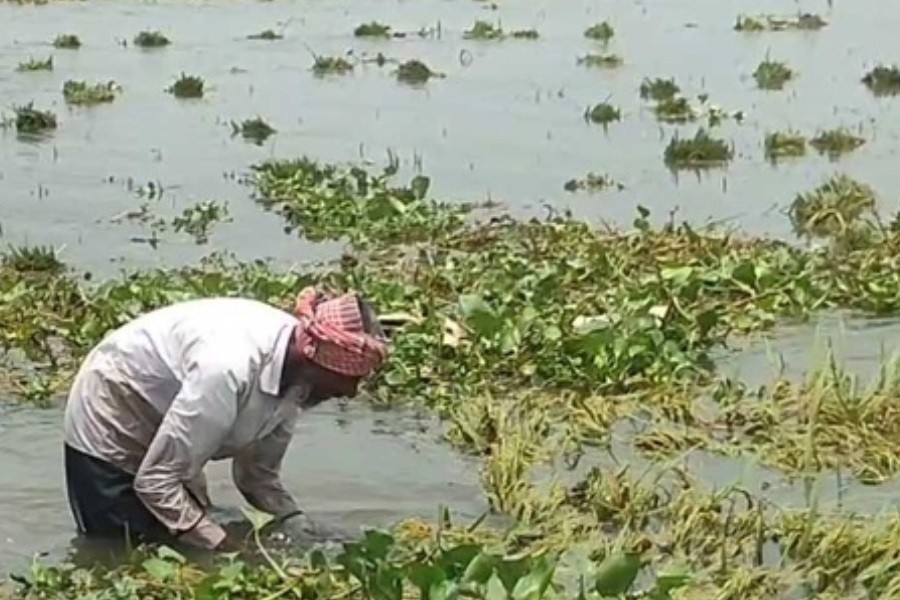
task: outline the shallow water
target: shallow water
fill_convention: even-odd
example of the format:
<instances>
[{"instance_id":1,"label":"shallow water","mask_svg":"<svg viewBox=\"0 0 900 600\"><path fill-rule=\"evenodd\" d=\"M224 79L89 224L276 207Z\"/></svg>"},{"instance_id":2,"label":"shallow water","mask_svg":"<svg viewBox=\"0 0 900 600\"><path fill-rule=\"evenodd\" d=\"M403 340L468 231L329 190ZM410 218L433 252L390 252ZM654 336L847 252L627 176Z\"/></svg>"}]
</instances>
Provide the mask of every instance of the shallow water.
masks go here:
<instances>
[{"instance_id":1,"label":"shallow water","mask_svg":"<svg viewBox=\"0 0 900 600\"><path fill-rule=\"evenodd\" d=\"M766 1L752 4L706 0L672 3L578 0L563 10L548 0L503 3L497 12L470 0L339 2L123 2L61 2L39 7L0 6L0 107L30 102L59 113L60 129L46 142L24 142L11 132L0 135L0 217L6 242L65 245L64 258L96 270L117 270L120 258L128 266L189 262L212 248L234 250L243 258L271 256L288 263L334 255L340 244L298 245L295 236L282 234L279 219L254 205L234 178L258 160L307 154L328 161L376 160L382 165L389 148L401 159L405 175L420 169L432 178L437 198L469 200L491 197L518 211L540 212L544 202L593 218L629 224L638 203L650 207L661 221L673 209L689 220L721 219L755 233L789 235L788 220L778 211L834 170L845 170L886 192L892 179L900 120L894 118L898 102L874 98L858 80L891 47L900 6L871 0L849 3ZM676 128L691 135L697 126L660 126L637 95L642 78L673 75L690 98L705 91L715 105L747 113L743 124L727 123L716 131L735 142L736 158L728 169L673 177L661 162L664 146ZM128 240L149 233L136 226L110 224L108 219L140 204L127 180L138 186L157 181L165 190L154 210L169 216L200 200L227 201L235 221L218 229L209 247L195 247L190 239L168 233L158 251ZM815 154L774 168L761 157L764 132L792 127L809 134L840 125L861 128L869 143L837 164ZM384 53L398 59L419 58L447 76L416 89L396 83L389 66L359 65L351 76L317 78L310 72L311 50L323 55ZM793 15L797 10L818 11L830 25L815 33L782 32L748 35L732 31L736 15L749 10ZM61 84L68 78L120 82L124 94L109 106L68 109L62 101ZM624 56L625 66L611 72L576 66L576 57L602 48L581 35L588 24L609 18L617 33L606 50ZM759 92L750 74L766 55L789 62L800 74L783 92ZM478 18L501 22L506 30L537 27L542 39L482 42L462 40L462 33ZM355 25L377 19L402 32L440 25L440 38L367 41L352 37ZM592 170L604 171L627 186L624 192L573 196L562 190L563 182ZM260 148L231 137L229 121L258 115L272 122L279 132ZM212 89L204 100L180 102L163 91L181 71L203 76ZM623 109L623 120L606 131L583 120L585 107L607 99ZM143 29L161 29L174 45L154 52L119 44ZM18 61L53 54L53 73L16 73ZM78 33L84 45L77 51L54 50L48 43L62 32ZM281 29L286 39L272 42L249 40L245 36L268 28Z\"/></svg>"},{"instance_id":2,"label":"shallow water","mask_svg":"<svg viewBox=\"0 0 900 600\"><path fill-rule=\"evenodd\" d=\"M413 515L433 520L442 504L449 508L453 517L468 523L487 510L480 487L477 463L463 458L439 441L435 422L404 414L376 412L363 408L346 409L337 405L320 407L307 413L300 423L283 465L283 479L302 507L316 517L349 529L386 526ZM35 554L47 552L51 561L68 556L76 535L65 497L61 455L61 413L56 410L12 410L0 413L0 515L0 574L23 569ZM226 521L240 517L243 500L230 482L230 461L221 461L207 466L209 490L219 519Z\"/></svg>"}]
</instances>

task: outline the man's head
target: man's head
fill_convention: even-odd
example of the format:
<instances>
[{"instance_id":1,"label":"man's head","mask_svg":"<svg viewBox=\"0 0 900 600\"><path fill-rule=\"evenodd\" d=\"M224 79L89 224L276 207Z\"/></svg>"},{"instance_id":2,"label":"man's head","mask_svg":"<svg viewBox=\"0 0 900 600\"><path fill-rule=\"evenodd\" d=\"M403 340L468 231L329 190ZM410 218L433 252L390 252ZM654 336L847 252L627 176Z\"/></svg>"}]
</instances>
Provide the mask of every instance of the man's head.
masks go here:
<instances>
[{"instance_id":1,"label":"man's head","mask_svg":"<svg viewBox=\"0 0 900 600\"><path fill-rule=\"evenodd\" d=\"M309 387L309 395L306 404L315 404L335 397L354 397L357 393L360 382L383 365L387 357L387 339L371 306L355 294L348 294L332 297L314 288L305 288L298 297L294 311L299 321L293 333L284 367L284 378L287 385L303 384Z\"/></svg>"}]
</instances>

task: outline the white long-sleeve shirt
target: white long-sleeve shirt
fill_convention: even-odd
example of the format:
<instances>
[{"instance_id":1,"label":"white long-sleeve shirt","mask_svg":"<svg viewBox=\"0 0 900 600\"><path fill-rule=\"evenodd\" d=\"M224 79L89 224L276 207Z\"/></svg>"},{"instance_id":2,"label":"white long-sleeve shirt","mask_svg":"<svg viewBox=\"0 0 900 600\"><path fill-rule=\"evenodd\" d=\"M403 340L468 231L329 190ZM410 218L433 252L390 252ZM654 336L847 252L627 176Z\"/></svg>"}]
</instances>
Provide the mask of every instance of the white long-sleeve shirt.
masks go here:
<instances>
[{"instance_id":1,"label":"white long-sleeve shirt","mask_svg":"<svg viewBox=\"0 0 900 600\"><path fill-rule=\"evenodd\" d=\"M298 387L279 397L282 369L295 318L284 311L254 300L218 298L183 302L145 314L110 334L89 353L79 370L68 397L64 420L65 442L77 451L109 462L135 476L134 490L150 511L175 534L192 543L212 549L226 536L224 530L204 514L209 503L202 469L209 460L233 458L233 478L238 489L253 507L278 516L298 509L292 497L282 485L278 472L292 434L301 398L309 391Z\"/></svg>"}]
</instances>

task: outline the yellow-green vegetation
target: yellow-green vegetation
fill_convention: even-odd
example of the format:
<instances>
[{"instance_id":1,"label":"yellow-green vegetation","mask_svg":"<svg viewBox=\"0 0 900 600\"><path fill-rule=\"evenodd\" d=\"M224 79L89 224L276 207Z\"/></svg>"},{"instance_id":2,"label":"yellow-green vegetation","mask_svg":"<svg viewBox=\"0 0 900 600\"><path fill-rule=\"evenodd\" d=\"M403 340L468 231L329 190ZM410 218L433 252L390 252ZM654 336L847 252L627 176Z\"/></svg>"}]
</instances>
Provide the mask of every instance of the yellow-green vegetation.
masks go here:
<instances>
[{"instance_id":1,"label":"yellow-green vegetation","mask_svg":"<svg viewBox=\"0 0 900 600\"><path fill-rule=\"evenodd\" d=\"M503 39L504 33L499 26L486 21L477 20L470 29L465 31L463 34L464 39L479 40L498 40Z\"/></svg>"},{"instance_id":2,"label":"yellow-green vegetation","mask_svg":"<svg viewBox=\"0 0 900 600\"><path fill-rule=\"evenodd\" d=\"M171 40L159 31L149 31L145 30L136 35L133 41L136 46L144 48L158 48L167 46L171 44Z\"/></svg>"},{"instance_id":3,"label":"yellow-green vegetation","mask_svg":"<svg viewBox=\"0 0 900 600\"><path fill-rule=\"evenodd\" d=\"M53 43L53 46L58 49L77 49L81 47L81 42L77 35L71 34L63 34L56 37Z\"/></svg>"},{"instance_id":4,"label":"yellow-green vegetation","mask_svg":"<svg viewBox=\"0 0 900 600\"><path fill-rule=\"evenodd\" d=\"M412 85L425 84L430 78L442 78L446 75L431 70L424 62L415 59L411 59L400 64L396 70L396 76L398 81Z\"/></svg>"},{"instance_id":5,"label":"yellow-green vegetation","mask_svg":"<svg viewBox=\"0 0 900 600\"><path fill-rule=\"evenodd\" d=\"M257 33L248 35L247 38L252 40L256 40L273 41L283 39L283 35L278 33L271 29L267 29Z\"/></svg>"},{"instance_id":6,"label":"yellow-green vegetation","mask_svg":"<svg viewBox=\"0 0 900 600\"><path fill-rule=\"evenodd\" d=\"M53 71L53 57L51 56L46 59L42 60L31 58L27 61L19 63L16 71L23 72L46 71Z\"/></svg>"},{"instance_id":7,"label":"yellow-green vegetation","mask_svg":"<svg viewBox=\"0 0 900 600\"><path fill-rule=\"evenodd\" d=\"M621 120L621 111L616 107L606 102L602 102L588 108L585 114L587 120L593 123L602 125L606 127L612 122Z\"/></svg>"},{"instance_id":8,"label":"yellow-green vegetation","mask_svg":"<svg viewBox=\"0 0 900 600\"><path fill-rule=\"evenodd\" d=\"M564 190L571 192L584 191L597 192L609 189L614 189L618 191L625 189L624 185L606 174L591 172L581 179L571 179L564 184Z\"/></svg>"},{"instance_id":9,"label":"yellow-green vegetation","mask_svg":"<svg viewBox=\"0 0 900 600\"><path fill-rule=\"evenodd\" d=\"M761 62L754 71L753 76L756 81L758 88L766 90L781 90L787 82L793 78L795 74L785 63L768 59Z\"/></svg>"},{"instance_id":10,"label":"yellow-green vegetation","mask_svg":"<svg viewBox=\"0 0 900 600\"><path fill-rule=\"evenodd\" d=\"M816 14L810 13L801 13L792 17L768 15L762 15L754 17L743 15L738 16L734 27L736 31L751 32L797 30L815 31L824 27L828 24L823 18Z\"/></svg>"},{"instance_id":11,"label":"yellow-green vegetation","mask_svg":"<svg viewBox=\"0 0 900 600\"><path fill-rule=\"evenodd\" d=\"M50 131L57 128L57 119L54 113L50 111L43 111L34 108L33 102L26 105L20 106L14 108L15 114L14 124L17 132L23 134L38 134Z\"/></svg>"},{"instance_id":12,"label":"yellow-green vegetation","mask_svg":"<svg viewBox=\"0 0 900 600\"><path fill-rule=\"evenodd\" d=\"M584 32L584 37L589 39L606 43L614 37L615 33L614 28L606 21L597 23L587 28Z\"/></svg>"},{"instance_id":13,"label":"yellow-green vegetation","mask_svg":"<svg viewBox=\"0 0 900 600\"><path fill-rule=\"evenodd\" d=\"M333 75L341 75L349 73L353 71L353 64L342 57L335 57L316 55L312 68L313 73L318 76Z\"/></svg>"},{"instance_id":14,"label":"yellow-green vegetation","mask_svg":"<svg viewBox=\"0 0 900 600\"><path fill-rule=\"evenodd\" d=\"M878 65L864 75L862 82L877 96L893 96L900 93L900 70L894 65L888 66L882 65Z\"/></svg>"},{"instance_id":15,"label":"yellow-green vegetation","mask_svg":"<svg viewBox=\"0 0 900 600\"><path fill-rule=\"evenodd\" d=\"M385 24L373 21L373 22L361 24L354 29L354 36L361 37L387 38L391 37L391 27Z\"/></svg>"},{"instance_id":16,"label":"yellow-green vegetation","mask_svg":"<svg viewBox=\"0 0 900 600\"><path fill-rule=\"evenodd\" d=\"M84 81L67 80L63 86L62 92L65 100L68 104L75 105L93 105L112 102L120 88L114 82L98 83L90 84Z\"/></svg>"},{"instance_id":17,"label":"yellow-green vegetation","mask_svg":"<svg viewBox=\"0 0 900 600\"><path fill-rule=\"evenodd\" d=\"M187 75L183 72L166 91L171 94L180 99L197 99L202 98L204 94L205 82L201 77Z\"/></svg>"},{"instance_id":18,"label":"yellow-green vegetation","mask_svg":"<svg viewBox=\"0 0 900 600\"><path fill-rule=\"evenodd\" d=\"M620 67L624 62L621 56L614 54L594 54L590 53L578 58L577 64L589 67L605 68L610 69Z\"/></svg>"},{"instance_id":19,"label":"yellow-green vegetation","mask_svg":"<svg viewBox=\"0 0 900 600\"><path fill-rule=\"evenodd\" d=\"M244 140L260 145L272 135L276 133L276 129L260 117L251 119L247 119L240 123L234 122L231 123L234 136L240 134Z\"/></svg>"},{"instance_id":20,"label":"yellow-green vegetation","mask_svg":"<svg viewBox=\"0 0 900 600\"><path fill-rule=\"evenodd\" d=\"M671 139L664 152L664 161L667 166L674 169L695 169L719 166L730 161L733 155L733 148L724 140L712 137L705 129L699 128L693 138L680 138L677 134Z\"/></svg>"},{"instance_id":21,"label":"yellow-green vegetation","mask_svg":"<svg viewBox=\"0 0 900 600\"><path fill-rule=\"evenodd\" d=\"M775 161L781 158L792 157L800 157L806 155L806 146L807 142L806 137L799 133L791 131L781 132L776 131L766 134L764 141L764 152L767 159Z\"/></svg>"},{"instance_id":22,"label":"yellow-green vegetation","mask_svg":"<svg viewBox=\"0 0 900 600\"><path fill-rule=\"evenodd\" d=\"M826 130L819 133L809 141L809 144L817 150L820 154L824 154L832 158L836 158L842 155L853 151L865 144L865 139L853 133L845 128L838 128L830 130Z\"/></svg>"}]
</instances>

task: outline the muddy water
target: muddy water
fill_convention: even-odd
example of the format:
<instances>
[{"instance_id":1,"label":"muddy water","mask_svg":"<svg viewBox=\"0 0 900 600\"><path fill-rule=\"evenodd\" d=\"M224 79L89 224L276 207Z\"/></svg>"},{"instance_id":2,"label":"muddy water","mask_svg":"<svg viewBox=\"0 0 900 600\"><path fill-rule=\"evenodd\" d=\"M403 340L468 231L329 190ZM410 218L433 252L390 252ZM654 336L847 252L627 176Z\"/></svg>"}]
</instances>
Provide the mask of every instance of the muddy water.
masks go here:
<instances>
[{"instance_id":1,"label":"muddy water","mask_svg":"<svg viewBox=\"0 0 900 600\"><path fill-rule=\"evenodd\" d=\"M464 459L437 441L439 433L433 422L410 415L375 412L360 408L347 409L336 405L314 409L300 423L283 466L284 483L295 493L299 503L317 517L352 530L362 527L386 526L401 519L417 515L432 521L443 504L462 522L474 521L486 508L479 483L477 464ZM48 561L69 556L76 535L65 498L60 445L61 412L24 410L0 412L0 564L0 574L26 566L35 553L49 553ZM246 506L230 481L230 461L221 461L206 468L210 491L218 518L224 521L240 518L240 507Z\"/></svg>"},{"instance_id":2,"label":"muddy water","mask_svg":"<svg viewBox=\"0 0 900 600\"><path fill-rule=\"evenodd\" d=\"M397 153L407 174L420 169L433 178L435 194L443 199L497 199L518 211L539 211L544 202L587 216L629 223L637 203L650 207L661 220L672 210L691 220L722 219L753 232L787 235L789 225L779 209L834 170L847 170L888 195L900 122L894 117L898 102L874 99L858 80L875 61L887 60L900 7L871 0L849 3L766 1L752 4L753 11L791 14L798 10L819 11L831 24L815 34L787 32L747 35L731 30L737 14L748 9L746 3L703 0L675 3L576 0L564 10L546 0L505 3L495 12L480 2L443 0L306 3L288 2L110 2L62 2L40 7L0 6L0 107L31 102L59 113L60 127L48 141L26 143L10 132L0 136L0 216L5 241L63 245L66 259L99 270L117 270L121 259L129 266L188 262L213 248L233 250L243 257L271 256L291 263L335 254L338 244L298 245L294 236L282 234L279 219L258 209L234 178L260 159L308 154L331 162L370 159L383 163L388 149ZM673 75L690 97L704 92L721 108L746 111L744 124L727 123L716 131L734 142L737 156L728 170L674 178L662 164L663 147L677 127L659 125L636 93L641 79ZM156 213L169 217L200 200L227 201L235 221L217 230L209 246L196 248L190 239L168 233L157 251L130 239L149 233L137 225L115 225L108 219L140 205L134 189L150 182L163 185L163 199L150 204ZM868 144L836 165L816 155L774 167L761 158L764 132L792 127L809 134L834 126L861 127ZM311 50L319 54L385 55L403 60L417 57L448 76L417 89L397 84L389 66L359 65L352 76L317 78L309 71ZM61 100L61 84L67 79L116 80L125 90L112 106L68 109ZM609 18L617 32L606 51L623 55L626 65L612 72L576 66L577 56L603 48L581 36L586 25ZM789 63L800 75L781 92L759 92L750 75L766 54ZM542 39L481 42L463 40L461 34L478 18L501 22L506 29L537 28ZM404 32L439 26L440 36L376 42L354 39L353 27L376 18ZM564 182L592 170L606 172L627 186L623 192L573 196L561 190ZM260 147L232 138L228 121L263 115L279 132ZM182 70L205 78L211 90L202 101L179 102L163 91ZM623 121L604 130L583 121L585 107L605 99L623 108ZM150 52L119 44L143 29L160 29L174 41L171 47ZM19 61L54 55L53 73L15 73ZM64 31L79 34L84 45L77 51L54 50L48 42ZM245 36L268 28L280 30L286 38L272 42L248 40ZM690 135L696 125L679 128Z\"/></svg>"}]
</instances>

